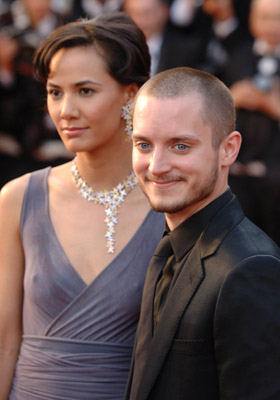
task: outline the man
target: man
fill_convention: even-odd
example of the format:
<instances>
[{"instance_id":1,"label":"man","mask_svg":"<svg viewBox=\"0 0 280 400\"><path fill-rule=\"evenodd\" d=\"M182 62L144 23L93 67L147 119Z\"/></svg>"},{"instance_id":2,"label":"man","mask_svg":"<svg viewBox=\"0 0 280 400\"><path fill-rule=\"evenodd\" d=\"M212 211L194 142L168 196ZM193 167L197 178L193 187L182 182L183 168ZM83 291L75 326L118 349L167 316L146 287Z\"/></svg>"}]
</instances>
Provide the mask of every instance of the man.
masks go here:
<instances>
[{"instance_id":1,"label":"man","mask_svg":"<svg viewBox=\"0 0 280 400\"><path fill-rule=\"evenodd\" d=\"M45 95L45 86L34 77L33 64L34 51L41 41L57 27L63 24L65 18L52 10L52 0L17 0L8 5L5 1L5 7L0 7L0 168L1 172L0 179L0 187L10 180L34 169L38 169L50 164L54 165L73 156L65 150L55 128L51 122L43 104Z\"/></svg>"},{"instance_id":2,"label":"man","mask_svg":"<svg viewBox=\"0 0 280 400\"><path fill-rule=\"evenodd\" d=\"M151 75L170 68L181 66L195 67L201 59L201 39L195 35L190 36L180 32L168 25L170 6L168 0L124 0L123 5L123 11L131 17L144 33L148 44L151 56Z\"/></svg>"},{"instance_id":3,"label":"man","mask_svg":"<svg viewBox=\"0 0 280 400\"><path fill-rule=\"evenodd\" d=\"M280 92L280 0L252 0L249 17L249 27L254 39L249 41L244 40L243 44L232 54L224 71L224 81L230 88L237 111L237 129L242 132L243 140L242 148L237 161L231 170L230 185L238 197L245 214L271 237L280 246L280 210L279 206L280 196L280 188L279 184L280 176Z\"/></svg>"},{"instance_id":4,"label":"man","mask_svg":"<svg viewBox=\"0 0 280 400\"><path fill-rule=\"evenodd\" d=\"M141 88L136 100L134 113L133 152L134 169L140 184L154 209L166 213L166 232L157 249L148 269L143 295L141 312L126 399L137 400L259 400L280 398L280 250L268 236L246 218L227 184L229 168L236 159L241 143L241 134L235 130L235 113L233 100L227 87L214 76L202 71L182 67L165 71L154 76ZM162 251L163 242L168 242Z\"/></svg>"},{"instance_id":5,"label":"man","mask_svg":"<svg viewBox=\"0 0 280 400\"><path fill-rule=\"evenodd\" d=\"M201 7L205 14L210 17L211 21L207 29L203 31L205 43L205 47L203 60L199 66L199 69L209 72L222 79L223 77L223 69L231 55L242 43L250 37L247 27L242 24L236 13L235 4L235 0L203 0Z\"/></svg>"},{"instance_id":6,"label":"man","mask_svg":"<svg viewBox=\"0 0 280 400\"><path fill-rule=\"evenodd\" d=\"M93 18L103 13L111 11L119 11L121 8L123 0L77 0L73 1L72 10L71 20L75 20L81 17L84 18Z\"/></svg>"}]
</instances>

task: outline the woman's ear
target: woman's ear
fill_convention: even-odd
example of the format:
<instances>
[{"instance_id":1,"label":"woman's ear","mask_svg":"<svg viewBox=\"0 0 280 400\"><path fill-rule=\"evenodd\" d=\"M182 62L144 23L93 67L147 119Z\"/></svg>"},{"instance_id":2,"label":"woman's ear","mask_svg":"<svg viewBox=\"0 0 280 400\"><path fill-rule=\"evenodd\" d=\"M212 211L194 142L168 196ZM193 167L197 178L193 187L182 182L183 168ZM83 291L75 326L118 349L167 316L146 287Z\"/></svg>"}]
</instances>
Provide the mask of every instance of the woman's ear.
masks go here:
<instances>
[{"instance_id":1,"label":"woman's ear","mask_svg":"<svg viewBox=\"0 0 280 400\"><path fill-rule=\"evenodd\" d=\"M138 85L136 83L132 83L126 86L127 102L128 103L132 103L139 89Z\"/></svg>"},{"instance_id":2,"label":"woman's ear","mask_svg":"<svg viewBox=\"0 0 280 400\"><path fill-rule=\"evenodd\" d=\"M223 140L220 146L221 156L221 166L226 167L230 167L235 161L239 153L240 147L241 147L242 139L241 134L237 131L233 131Z\"/></svg>"}]
</instances>

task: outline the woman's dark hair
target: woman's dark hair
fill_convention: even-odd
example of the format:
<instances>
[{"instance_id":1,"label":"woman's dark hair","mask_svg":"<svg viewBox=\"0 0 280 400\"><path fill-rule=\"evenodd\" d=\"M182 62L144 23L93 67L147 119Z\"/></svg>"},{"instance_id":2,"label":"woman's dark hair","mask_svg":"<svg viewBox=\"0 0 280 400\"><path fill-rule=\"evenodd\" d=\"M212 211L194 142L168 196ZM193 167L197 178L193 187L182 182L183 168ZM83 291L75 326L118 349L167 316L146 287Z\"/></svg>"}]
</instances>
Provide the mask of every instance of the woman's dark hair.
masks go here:
<instances>
[{"instance_id":1,"label":"woman's dark hair","mask_svg":"<svg viewBox=\"0 0 280 400\"><path fill-rule=\"evenodd\" d=\"M46 83L50 70L50 63L54 55L62 48L87 47L93 47L104 59L104 64L109 74L121 84L126 85L131 83L135 83L140 87L149 78L150 68L150 57L144 34L130 18L122 12L109 12L101 15L93 19L83 20L68 23L54 30L48 38L41 42L34 55L34 62L35 72L37 76L42 82Z\"/></svg>"}]
</instances>

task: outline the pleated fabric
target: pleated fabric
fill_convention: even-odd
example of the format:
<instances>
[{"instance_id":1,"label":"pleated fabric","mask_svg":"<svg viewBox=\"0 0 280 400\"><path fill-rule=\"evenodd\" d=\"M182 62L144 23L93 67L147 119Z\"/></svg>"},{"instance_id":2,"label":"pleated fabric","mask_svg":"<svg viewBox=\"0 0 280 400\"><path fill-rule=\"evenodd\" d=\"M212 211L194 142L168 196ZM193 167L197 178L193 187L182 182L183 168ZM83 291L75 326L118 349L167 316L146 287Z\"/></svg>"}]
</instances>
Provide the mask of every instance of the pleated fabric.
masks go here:
<instances>
[{"instance_id":1,"label":"pleated fabric","mask_svg":"<svg viewBox=\"0 0 280 400\"><path fill-rule=\"evenodd\" d=\"M88 285L84 282L70 263L55 233L49 213L48 178L50 167L32 173L24 198L21 220L21 231L25 257L24 295L23 312L23 338L9 400L41 400L45 399L68 400L119 400L123 399L131 358L136 328L139 316L142 292L146 271L150 260L164 229L164 216L151 210L138 230L127 245L103 271Z\"/></svg>"}]
</instances>

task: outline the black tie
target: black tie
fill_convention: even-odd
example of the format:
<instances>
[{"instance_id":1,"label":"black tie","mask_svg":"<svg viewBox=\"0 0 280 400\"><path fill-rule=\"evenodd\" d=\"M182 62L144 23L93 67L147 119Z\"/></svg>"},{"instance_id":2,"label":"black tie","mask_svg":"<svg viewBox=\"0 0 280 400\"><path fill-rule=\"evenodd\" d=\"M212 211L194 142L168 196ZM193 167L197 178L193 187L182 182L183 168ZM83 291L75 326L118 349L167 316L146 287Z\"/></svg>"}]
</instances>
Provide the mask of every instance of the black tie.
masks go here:
<instances>
[{"instance_id":1,"label":"black tie","mask_svg":"<svg viewBox=\"0 0 280 400\"><path fill-rule=\"evenodd\" d=\"M160 278L156 287L154 301L154 331L155 329L161 314L169 289L171 283L173 278L174 273L173 266L174 257L173 256L173 252L169 236L168 235L163 238L164 240L163 247L160 252L164 258L165 256L166 262L162 272L162 276Z\"/></svg>"},{"instance_id":2,"label":"black tie","mask_svg":"<svg viewBox=\"0 0 280 400\"><path fill-rule=\"evenodd\" d=\"M160 275L172 250L169 236L167 233L161 240L158 245L150 262L146 277L145 283L143 291L141 310L136 337L137 335L136 345L134 355L134 364L133 377L130 394L130 399L135 399L144 367L149 353L149 349L152 338L153 326L153 305L155 288Z\"/></svg>"},{"instance_id":3,"label":"black tie","mask_svg":"<svg viewBox=\"0 0 280 400\"><path fill-rule=\"evenodd\" d=\"M155 251L154 250L154 255L167 258L172 254L172 248L169 234L165 234L165 235L160 241Z\"/></svg>"}]
</instances>

